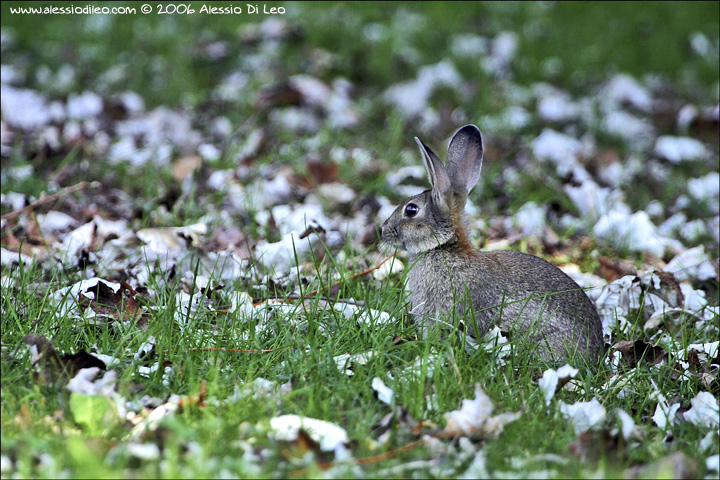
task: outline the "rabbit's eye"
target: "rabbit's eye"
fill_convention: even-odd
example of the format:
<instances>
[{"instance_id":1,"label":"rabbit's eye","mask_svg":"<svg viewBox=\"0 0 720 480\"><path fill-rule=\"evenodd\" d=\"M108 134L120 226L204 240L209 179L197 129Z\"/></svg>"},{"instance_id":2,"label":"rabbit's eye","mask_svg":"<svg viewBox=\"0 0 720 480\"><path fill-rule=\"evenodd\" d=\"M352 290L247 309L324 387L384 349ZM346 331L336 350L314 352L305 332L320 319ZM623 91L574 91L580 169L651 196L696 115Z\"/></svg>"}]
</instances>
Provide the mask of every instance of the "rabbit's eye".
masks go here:
<instances>
[{"instance_id":1,"label":"rabbit's eye","mask_svg":"<svg viewBox=\"0 0 720 480\"><path fill-rule=\"evenodd\" d=\"M404 213L406 217L413 217L417 215L420 209L417 205L413 203L408 203L404 209Z\"/></svg>"}]
</instances>

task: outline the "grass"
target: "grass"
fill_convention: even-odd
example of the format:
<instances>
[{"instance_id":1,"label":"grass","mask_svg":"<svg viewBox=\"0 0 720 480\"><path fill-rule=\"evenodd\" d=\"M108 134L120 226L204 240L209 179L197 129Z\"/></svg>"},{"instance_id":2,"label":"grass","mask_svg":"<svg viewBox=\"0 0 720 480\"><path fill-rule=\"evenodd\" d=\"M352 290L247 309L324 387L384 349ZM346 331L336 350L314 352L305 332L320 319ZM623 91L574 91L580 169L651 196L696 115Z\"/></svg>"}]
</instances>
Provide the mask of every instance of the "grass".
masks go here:
<instances>
[{"instance_id":1,"label":"grass","mask_svg":"<svg viewBox=\"0 0 720 480\"><path fill-rule=\"evenodd\" d=\"M97 322L89 315L62 315L51 294L92 275L115 281L137 278L147 262L79 265L53 258L27 266L2 265L1 455L3 477L349 477L404 478L410 476L458 477L470 467L493 476L616 477L633 467L649 467L678 450L698 465L691 476L713 475L704 462L718 442L704 451L699 445L712 429L679 422L666 430L652 423L659 393L685 411L699 391L717 392L717 375L682 377L672 356L662 365L618 366L620 384L608 383L613 371L581 367L576 390L561 390L547 406L537 380L548 365L535 363L519 351L504 364L488 351L468 351L459 336L422 338L407 314L403 272L379 282L370 275L350 278L380 258L374 245L365 249L348 241L344 247L327 247L285 276L250 275L224 282L220 260L210 269L195 262L214 247L194 248L171 269L161 261L149 263L141 318ZM254 201L239 209L227 203L226 192L208 191L205 181L213 171L236 168L244 140L254 129L263 129L267 143L251 161L240 183L249 190L268 165L288 165L297 177L312 177L307 161L337 158L338 180L356 190L373 216L376 198L403 199L384 179L387 172L416 160L412 136L419 135L437 150L456 122L426 131L377 99L388 86L415 78L418 68L451 56L455 33L492 39L503 30L517 33L518 51L507 79L496 79L482 69L478 56L452 58L467 85L436 91L429 104L440 114L463 113L469 123L518 103L532 112L534 100L507 91L545 81L578 97L593 94L615 71L658 78L658 95L675 103L705 106L718 102L718 64L692 52L691 35L702 32L717 51L718 2L600 4L584 2L396 3L285 2L286 19L296 30L284 41L265 43L252 36L264 16L40 16L9 14L8 9L29 2L2 2L3 61L26 79L19 84L58 101L85 90L99 93L110 109L114 96L129 89L142 95L148 111L159 106L180 110L207 139L213 118L224 115L234 127L233 137L220 140L221 159L206 162L185 185L172 176L171 169L112 165L84 144L64 144L54 152L35 148L33 134L15 135L2 159L2 189L34 196L82 181L101 180L103 187L84 191L47 206L87 220L95 214L128 220L132 229L190 224L201 220L238 226L249 243L280 240L278 228L257 221ZM559 214L577 212L549 165L527 167L527 145L545 126L535 118L522 132L490 134L482 185L470 196L484 220L509 216L528 201L549 204ZM183 406L147 430L133 431L135 418L104 414L104 400L69 394L63 381L43 384L23 339L29 333L46 336L59 353L93 352L117 358L118 394L130 402L158 405L180 395ZM353 82L353 98L364 119L355 128L337 131L324 126L313 134L286 130L255 105L260 91L298 73L310 74L327 83L340 76ZM507 425L499 439L432 439L421 443L413 421L424 422L418 429L431 437L445 425L445 415L473 397L478 382L495 404L495 413L521 411L520 419ZM271 432L270 419L290 413L334 422L347 430L352 458L367 460L326 465L337 458L303 441L279 441ZM639 178L626 192L629 206L642 209L654 198L669 207L687 190L686 180L718 169L716 164L699 163L671 168L667 183ZM644 256L591 239L560 230L562 251L552 252L587 271L597 271L599 254L645 266ZM597 438L581 438L559 413L560 403L587 401L596 397L608 412ZM190 270L189 288L204 274L222 286L206 299L216 310L202 308L180 319L181 278ZM664 326L681 345L717 340L717 315L709 332L696 332L693 317L685 316ZM258 299L276 296L288 302L248 315L224 312L239 291ZM365 308L387 313L391 321L344 314L326 306L326 296L365 302ZM627 332L615 332L616 340L668 341L644 334L645 311L632 311ZM15 251L14 234L28 245L38 241L26 223L3 223L2 247ZM638 425L638 435L627 441L612 436L617 408L626 411ZM217 87L230 73L244 73L247 83L235 98L222 98ZM594 131L600 148L625 159L628 150L621 140ZM511 247L550 258L549 250L538 239L522 239ZM365 364L355 359L349 376L336 364L338 355L375 353ZM381 402L370 385L378 376L394 391L393 406ZM43 67L55 76L65 64L74 68L71 82L43 81ZM712 218L709 206L696 201L687 208L689 218ZM711 305L719 305L716 281L693 282L707 292ZM227 54L212 61L205 47L223 41ZM387 444L380 443L383 417L393 413ZM8 169L32 165L34 174L19 180ZM337 289L309 295L303 303L294 298L339 282ZM352 215L357 203L338 213L326 198L325 212ZM356 152L369 156L371 166L360 172ZM153 337L155 353L133 357ZM124 191L127 200L107 200L112 188ZM677 471L660 466L652 475L676 476ZM662 133L675 134L672 122L660 120ZM517 169L516 183L502 177L507 168ZM698 241L717 251L712 237ZM224 347L268 352L221 351ZM249 271L256 258L240 265Z\"/></svg>"},{"instance_id":2,"label":"grass","mask_svg":"<svg viewBox=\"0 0 720 480\"><path fill-rule=\"evenodd\" d=\"M382 377L395 392L395 405L404 407L416 419L443 424L442 413L457 409L462 398L471 398L475 383L480 383L496 404L497 411L522 411L522 419L509 425L499 440L487 442L483 450L494 471L516 471L511 460L550 453L565 457L561 467L539 457L518 471L547 468L562 476L619 475L631 465L652 461L665 451L662 428L648 426L639 448L600 451L598 465L563 455L576 437L568 423L556 414L558 401L571 403L597 396L608 411L622 407L639 423L655 408L651 382L668 397L691 398L703 385L678 379L670 366L634 370L630 390L622 400L613 389L605 390L608 372L581 368L582 392L561 392L547 408L535 380L544 368L516 355L504 367L484 351L467 352L457 337L414 339L414 329L403 328L400 279L380 285L366 278L346 282L342 297L364 299L369 307L390 312L396 320L387 324L365 323L319 307L319 297L253 320L232 313L226 318L204 311L191 315L183 330L174 319L174 289L168 286L156 293L159 309L153 312L146 332L133 323L99 327L68 317L54 317L45 299L29 288L34 271L3 294L3 343L20 347L29 319L40 318L35 331L50 333L57 350L94 349L120 359L120 393L129 399L147 395L161 399L173 394L185 396L187 408L148 432L132 436L119 418L110 418L94 435L85 428L79 428L68 404L70 396L53 385L43 386L33 382L30 356L23 347L3 356L3 453L12 457L21 476L93 475L154 477L159 476L218 476L231 471L233 476L288 476L299 470L304 477L322 473L301 445L279 443L268 434L268 420L280 412L318 418L341 425L348 431L356 458L370 457L413 442L417 438L405 428L399 428L385 448L375 445L373 427L391 409L376 399L370 387L373 377ZM438 457L431 448L421 446L360 470L363 476L380 477L412 460ZM415 473L462 472L471 462L450 444L442 460ZM691 448L703 437L701 429L685 427L672 430L675 446L694 458L699 453ZM377 353L367 365L354 364L352 377L341 372L333 359L338 354L371 352ZM162 457L143 460L122 449L134 441L161 447ZM134 361L125 354L138 350L153 335L158 358ZM275 391L254 398L250 385L259 377L275 382ZM223 346L273 350L266 354L208 351L198 349ZM167 377L162 368L147 377L139 372L141 366L157 363L172 367ZM327 272L347 278L356 271L335 262ZM418 359L424 359L424 374L410 375L406 368ZM332 475L356 476L359 472L348 466L331 469ZM290 381L293 389L283 393L277 386ZM192 401L205 390L204 407ZM315 281L305 287L309 290L322 285ZM395 344L397 337L405 337L407 341ZM399 469L392 477L404 476Z\"/></svg>"}]
</instances>

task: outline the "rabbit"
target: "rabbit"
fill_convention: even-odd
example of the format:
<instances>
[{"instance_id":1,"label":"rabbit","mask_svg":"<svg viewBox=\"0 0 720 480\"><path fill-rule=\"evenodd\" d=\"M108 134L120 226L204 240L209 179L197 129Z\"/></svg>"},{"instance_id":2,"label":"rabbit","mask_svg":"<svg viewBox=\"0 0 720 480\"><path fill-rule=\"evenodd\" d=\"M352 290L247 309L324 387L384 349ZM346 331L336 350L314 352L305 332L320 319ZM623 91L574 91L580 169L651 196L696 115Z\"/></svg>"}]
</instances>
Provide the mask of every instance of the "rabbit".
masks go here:
<instances>
[{"instance_id":1,"label":"rabbit","mask_svg":"<svg viewBox=\"0 0 720 480\"><path fill-rule=\"evenodd\" d=\"M478 339L494 324L509 332L512 340L520 339L534 350L529 358L553 361L581 358L590 363L598 363L605 351L601 322L594 304L574 281L557 267L539 257L515 251L479 251L472 246L466 230L465 207L468 194L479 179L483 158L483 142L479 129L473 125L466 125L457 131L449 144L446 165L419 138L415 137L430 181L431 189L406 199L381 226L382 243L404 248L408 253L411 268L407 276L413 317L422 324L425 337L429 325L454 311L466 327L467 336Z\"/></svg>"}]
</instances>

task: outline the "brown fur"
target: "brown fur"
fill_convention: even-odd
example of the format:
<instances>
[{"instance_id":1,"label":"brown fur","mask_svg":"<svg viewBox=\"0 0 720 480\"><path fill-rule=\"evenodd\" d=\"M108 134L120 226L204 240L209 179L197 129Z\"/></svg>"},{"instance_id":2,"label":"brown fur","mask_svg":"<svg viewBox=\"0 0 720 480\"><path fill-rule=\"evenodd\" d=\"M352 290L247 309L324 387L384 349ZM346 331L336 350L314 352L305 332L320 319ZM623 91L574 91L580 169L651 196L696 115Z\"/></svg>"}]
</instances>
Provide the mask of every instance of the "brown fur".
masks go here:
<instances>
[{"instance_id":1,"label":"brown fur","mask_svg":"<svg viewBox=\"0 0 720 480\"><path fill-rule=\"evenodd\" d=\"M469 239L465 224L464 202L461 206L457 202L453 205L452 214L452 221L456 230L458 247L460 251L469 252L474 252L475 250Z\"/></svg>"}]
</instances>

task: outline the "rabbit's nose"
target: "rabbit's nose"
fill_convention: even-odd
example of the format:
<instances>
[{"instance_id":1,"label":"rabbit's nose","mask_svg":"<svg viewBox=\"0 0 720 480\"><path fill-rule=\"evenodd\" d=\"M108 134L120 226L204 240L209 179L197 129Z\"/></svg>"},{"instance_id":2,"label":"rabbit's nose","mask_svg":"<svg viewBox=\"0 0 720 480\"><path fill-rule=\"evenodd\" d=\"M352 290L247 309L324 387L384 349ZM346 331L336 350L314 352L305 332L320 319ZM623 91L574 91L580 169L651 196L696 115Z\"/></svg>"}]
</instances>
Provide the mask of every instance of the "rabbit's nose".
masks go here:
<instances>
[{"instance_id":1,"label":"rabbit's nose","mask_svg":"<svg viewBox=\"0 0 720 480\"><path fill-rule=\"evenodd\" d=\"M397 236L396 230L390 225L384 224L381 228L381 239L385 242L393 243Z\"/></svg>"}]
</instances>

